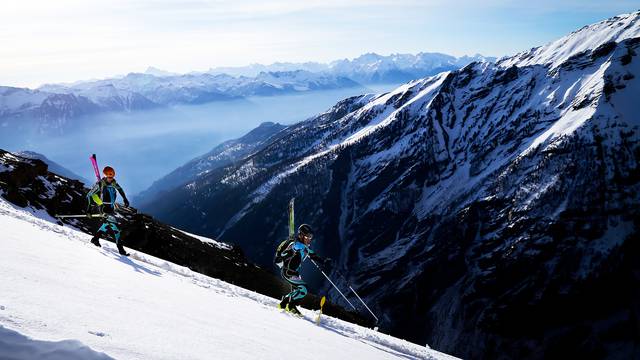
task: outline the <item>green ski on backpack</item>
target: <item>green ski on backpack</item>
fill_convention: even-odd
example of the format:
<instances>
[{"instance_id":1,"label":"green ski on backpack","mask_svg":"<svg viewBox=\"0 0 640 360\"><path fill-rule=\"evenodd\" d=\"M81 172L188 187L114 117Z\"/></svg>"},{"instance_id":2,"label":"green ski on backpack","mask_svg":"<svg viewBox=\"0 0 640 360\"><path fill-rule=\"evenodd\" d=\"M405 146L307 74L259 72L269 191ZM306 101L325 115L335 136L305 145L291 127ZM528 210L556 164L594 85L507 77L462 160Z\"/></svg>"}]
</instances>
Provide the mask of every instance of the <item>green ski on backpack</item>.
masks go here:
<instances>
[{"instance_id":1,"label":"green ski on backpack","mask_svg":"<svg viewBox=\"0 0 640 360\"><path fill-rule=\"evenodd\" d=\"M293 239L295 234L295 230L294 211L294 204L295 198L292 198L289 203L288 207L289 217L289 231L288 236L289 234L289 239Z\"/></svg>"},{"instance_id":2,"label":"green ski on backpack","mask_svg":"<svg viewBox=\"0 0 640 360\"><path fill-rule=\"evenodd\" d=\"M290 242L294 241L295 237L295 232L294 209L294 197L289 202L288 206L289 224L288 238L280 243L276 250L276 254L274 258L274 264L280 268L282 268L283 264L283 260L280 255L284 249L288 246Z\"/></svg>"}]
</instances>

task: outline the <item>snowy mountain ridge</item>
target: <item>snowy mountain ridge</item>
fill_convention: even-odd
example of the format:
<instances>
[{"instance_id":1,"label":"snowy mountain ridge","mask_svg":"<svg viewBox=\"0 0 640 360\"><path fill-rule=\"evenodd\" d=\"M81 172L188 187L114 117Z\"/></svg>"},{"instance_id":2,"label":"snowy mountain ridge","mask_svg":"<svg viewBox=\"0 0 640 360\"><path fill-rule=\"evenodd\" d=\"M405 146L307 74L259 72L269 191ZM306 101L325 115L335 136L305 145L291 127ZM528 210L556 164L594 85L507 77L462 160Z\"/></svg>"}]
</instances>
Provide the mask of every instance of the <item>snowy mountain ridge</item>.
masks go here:
<instances>
[{"instance_id":1,"label":"snowy mountain ridge","mask_svg":"<svg viewBox=\"0 0 640 360\"><path fill-rule=\"evenodd\" d=\"M317 73L330 73L348 77L361 83L392 82L405 81L430 75L443 71L462 67L472 62L479 61L493 62L496 58L490 57L485 57L479 54L468 56L456 57L440 53L421 52L416 54L391 54L387 56L371 53L364 54L352 59L344 59L332 61L328 63L309 62L303 63L288 63L278 62L270 65L254 64L243 67L222 67L210 69L207 73L214 74L227 74L237 76L256 76L262 72L284 72L302 70Z\"/></svg>"},{"instance_id":2,"label":"snowy mountain ridge","mask_svg":"<svg viewBox=\"0 0 640 360\"><path fill-rule=\"evenodd\" d=\"M109 79L77 83L71 86L63 85L45 85L39 88L41 90L60 93L73 93L78 95L82 94L95 101L104 95L105 91L132 93L142 96L159 105L186 103L198 103L216 100L221 100L258 95L273 95L277 93L339 88L343 87L356 86L356 83L344 78L298 70L287 72L262 72L254 77L234 77L224 74L217 75L203 74L172 75L158 76L148 74L131 73L121 78Z\"/></svg>"},{"instance_id":3,"label":"snowy mountain ridge","mask_svg":"<svg viewBox=\"0 0 640 360\"><path fill-rule=\"evenodd\" d=\"M79 82L71 84L55 84L45 85L35 90L9 87L0 87L0 125L7 130L32 130L46 134L52 132L64 133L66 128L74 125L74 121L82 116L108 112L129 112L182 104L199 104L217 101L236 100L252 96L271 96L311 91L339 89L361 86L352 80L345 77L328 74L319 74L298 70L299 71L261 73L252 78L205 74L169 75L157 76L149 74L132 73L120 78Z\"/></svg>"},{"instance_id":4,"label":"snowy mountain ridge","mask_svg":"<svg viewBox=\"0 0 640 360\"><path fill-rule=\"evenodd\" d=\"M561 357L563 351L614 356L621 353L630 358L636 355L632 342L614 329L631 325L631 308L637 296L620 293L637 282L628 271L637 267L632 238L639 236L640 180L640 126L637 96L640 92L639 11L593 24L545 46L492 63L472 63L463 68L408 83L387 94L347 98L320 115L289 127L263 149L236 165L219 169L149 205L151 213L176 225L240 244L255 262L266 264L281 235L273 229L286 228L286 219L282 214L290 197L296 197L297 213L317 229L319 251L339 259L339 268L377 310L384 311L382 323L397 335L431 343L437 348L463 357L486 357L506 353L515 358ZM267 240L253 241L254 233L266 234ZM588 334L575 338L584 325ZM628 279L624 287L618 287L618 279ZM602 299L601 292L618 300Z\"/></svg>"},{"instance_id":5,"label":"snowy mountain ridge","mask_svg":"<svg viewBox=\"0 0 640 360\"><path fill-rule=\"evenodd\" d=\"M603 21L594 24L588 25L548 44L508 57L498 60L497 63L503 67L537 65L535 64L546 65L555 68L579 53L586 51L595 50L604 45L621 42L626 39L635 38L640 37L640 24L639 26L640 10L632 13L619 15Z\"/></svg>"}]
</instances>

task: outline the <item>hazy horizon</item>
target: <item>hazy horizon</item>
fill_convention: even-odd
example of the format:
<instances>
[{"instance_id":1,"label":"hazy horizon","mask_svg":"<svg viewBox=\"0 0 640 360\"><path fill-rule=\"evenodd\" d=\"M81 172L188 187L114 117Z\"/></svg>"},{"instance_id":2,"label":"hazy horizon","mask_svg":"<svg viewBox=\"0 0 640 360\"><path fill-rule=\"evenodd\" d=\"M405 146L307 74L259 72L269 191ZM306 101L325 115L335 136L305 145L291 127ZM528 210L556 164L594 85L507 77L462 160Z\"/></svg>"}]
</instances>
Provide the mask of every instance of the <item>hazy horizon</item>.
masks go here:
<instances>
[{"instance_id":1,"label":"hazy horizon","mask_svg":"<svg viewBox=\"0 0 640 360\"><path fill-rule=\"evenodd\" d=\"M138 1L114 0L109 2L68 0L50 1L25 0L7 3L0 14L0 38L4 46L0 49L0 85L32 88L47 83L63 83L81 80L106 78L133 72L143 72L150 66L171 72L184 73L212 68L281 62L327 62L373 52L383 55L394 53L438 52L456 56L479 54L500 57L542 45L583 26L620 14L639 10L640 0L623 0L604 2L591 0L558 2L545 0L532 4L511 0L491 0L480 3L468 0L457 2L455 6L440 0L353 0L348 2L332 0L298 2L291 0L264 2L253 0L244 2L214 1L142 0Z\"/></svg>"},{"instance_id":2,"label":"hazy horizon","mask_svg":"<svg viewBox=\"0 0 640 360\"><path fill-rule=\"evenodd\" d=\"M399 52L384 54L370 51L350 58L345 57L333 59L325 62L313 61L312 60L299 62L281 61L277 61L270 63L251 63L242 65L222 66L217 66L204 69L191 70L183 73L176 72L150 65L145 68L138 71L133 71L125 73L120 73L98 78L77 79L68 81L43 83L32 86L16 86L35 90L40 87L46 85L72 85L78 83L83 83L108 79L116 79L125 77L129 74L134 73L145 73L150 69L165 72L174 75L185 75L195 73L203 73L218 69L240 69L253 66L264 66L268 67L280 64L297 64L314 63L327 65L335 61L346 60L351 61L361 56L369 54L376 54L381 56L402 55L416 55L420 53L436 53L453 56L453 55L439 52L421 51L413 53L399 53ZM461 56L455 56L457 59L465 56L472 57L479 55L486 58L495 56L488 54L483 54L476 53L472 54L465 54ZM241 76L229 73L227 75L234 77ZM0 86L13 86L11 85L0 84ZM371 84L363 84L366 86L371 86Z\"/></svg>"}]
</instances>

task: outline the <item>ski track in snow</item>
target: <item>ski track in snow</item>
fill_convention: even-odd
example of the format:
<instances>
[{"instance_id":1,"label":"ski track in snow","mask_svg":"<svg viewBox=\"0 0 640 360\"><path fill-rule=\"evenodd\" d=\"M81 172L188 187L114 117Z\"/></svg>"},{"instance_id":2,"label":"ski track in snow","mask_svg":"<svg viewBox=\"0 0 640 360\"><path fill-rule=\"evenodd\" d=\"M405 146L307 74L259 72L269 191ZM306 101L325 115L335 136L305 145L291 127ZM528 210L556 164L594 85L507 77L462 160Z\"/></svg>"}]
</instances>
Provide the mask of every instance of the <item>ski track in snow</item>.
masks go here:
<instances>
[{"instance_id":1,"label":"ski track in snow","mask_svg":"<svg viewBox=\"0 0 640 360\"><path fill-rule=\"evenodd\" d=\"M453 359L448 355L334 318L324 316L320 327L315 325L315 312L302 308L305 319L297 319L277 311L275 307L277 300L192 271L187 268L136 251L128 258L118 255L114 244L104 241L100 250L89 243L90 236L68 226L59 226L45 213L18 208L0 198L0 225L4 233L0 258L0 343L10 335L39 348L73 345L72 349L79 349L91 355L76 358L105 359L106 355L119 359L256 359L315 359L338 358L377 359ZM49 343L69 339L74 339L69 342ZM298 344L281 344L286 341Z\"/></svg>"}]
</instances>

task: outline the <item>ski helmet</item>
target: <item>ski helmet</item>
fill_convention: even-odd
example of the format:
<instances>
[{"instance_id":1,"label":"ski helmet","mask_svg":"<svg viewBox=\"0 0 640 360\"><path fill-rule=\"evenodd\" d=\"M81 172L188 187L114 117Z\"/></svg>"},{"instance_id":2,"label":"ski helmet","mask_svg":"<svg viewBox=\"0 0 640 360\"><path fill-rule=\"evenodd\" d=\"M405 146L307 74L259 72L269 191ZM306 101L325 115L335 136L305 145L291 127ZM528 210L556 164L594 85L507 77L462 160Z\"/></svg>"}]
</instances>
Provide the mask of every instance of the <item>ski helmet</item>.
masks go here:
<instances>
[{"instance_id":1,"label":"ski helmet","mask_svg":"<svg viewBox=\"0 0 640 360\"><path fill-rule=\"evenodd\" d=\"M298 233L301 235L308 237L313 237L313 232L311 226L307 224L301 224L298 229Z\"/></svg>"},{"instance_id":2,"label":"ski helmet","mask_svg":"<svg viewBox=\"0 0 640 360\"><path fill-rule=\"evenodd\" d=\"M108 166L105 166L103 170L103 174L108 177L114 177L115 175L115 171L112 167Z\"/></svg>"}]
</instances>

